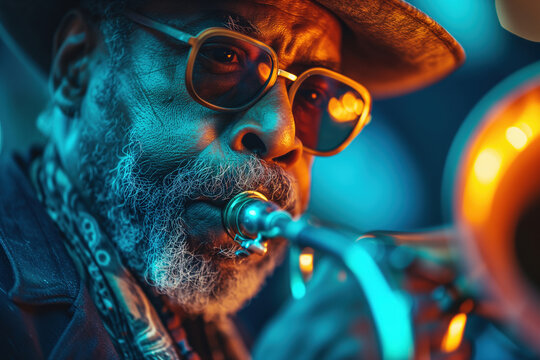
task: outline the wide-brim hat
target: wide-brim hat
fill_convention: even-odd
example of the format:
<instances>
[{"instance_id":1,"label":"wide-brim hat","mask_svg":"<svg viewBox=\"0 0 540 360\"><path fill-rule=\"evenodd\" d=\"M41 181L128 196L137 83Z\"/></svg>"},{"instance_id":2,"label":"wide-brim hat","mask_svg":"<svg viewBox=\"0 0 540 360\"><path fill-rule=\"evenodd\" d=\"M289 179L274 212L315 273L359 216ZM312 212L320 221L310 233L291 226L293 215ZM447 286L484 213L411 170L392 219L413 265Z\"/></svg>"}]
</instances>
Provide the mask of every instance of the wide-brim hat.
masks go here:
<instances>
[{"instance_id":1,"label":"wide-brim hat","mask_svg":"<svg viewBox=\"0 0 540 360\"><path fill-rule=\"evenodd\" d=\"M334 14L344 24L344 31L342 49L343 73L365 85L375 97L387 97L406 93L426 86L444 77L458 67L464 60L464 51L454 38L435 21L411 5L401 0L315 0ZM78 6L78 1L74 0L38 1L24 0L2 0L0 4L0 23L2 32L8 43L20 49L45 75L51 66L53 36L57 26L65 13L70 9Z\"/></svg>"}]
</instances>

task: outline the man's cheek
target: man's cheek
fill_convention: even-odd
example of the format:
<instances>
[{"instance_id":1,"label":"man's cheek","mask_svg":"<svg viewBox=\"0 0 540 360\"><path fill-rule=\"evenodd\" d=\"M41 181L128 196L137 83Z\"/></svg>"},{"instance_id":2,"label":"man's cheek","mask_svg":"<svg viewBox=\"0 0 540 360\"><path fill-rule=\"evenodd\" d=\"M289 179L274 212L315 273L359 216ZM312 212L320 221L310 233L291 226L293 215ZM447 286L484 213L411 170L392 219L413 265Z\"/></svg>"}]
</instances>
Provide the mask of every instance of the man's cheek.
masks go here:
<instances>
[{"instance_id":1,"label":"man's cheek","mask_svg":"<svg viewBox=\"0 0 540 360\"><path fill-rule=\"evenodd\" d=\"M166 171L174 171L186 160L195 159L200 153L204 147L208 145L208 141L203 137L197 135L200 134L207 134L203 123L194 123L186 120L169 118L169 123L165 124L161 124L147 119L153 115L146 113L133 121L131 137L131 141L139 144L143 159L145 161L154 168Z\"/></svg>"},{"instance_id":2,"label":"man's cheek","mask_svg":"<svg viewBox=\"0 0 540 360\"><path fill-rule=\"evenodd\" d=\"M203 111L197 111L194 102L160 109L160 114L155 113L157 109L138 104L139 108L131 108L130 113L132 125L132 139L140 143L142 151L154 160L167 163L196 158L200 154L216 140L218 136L214 120ZM183 108L183 112L178 109Z\"/></svg>"}]
</instances>

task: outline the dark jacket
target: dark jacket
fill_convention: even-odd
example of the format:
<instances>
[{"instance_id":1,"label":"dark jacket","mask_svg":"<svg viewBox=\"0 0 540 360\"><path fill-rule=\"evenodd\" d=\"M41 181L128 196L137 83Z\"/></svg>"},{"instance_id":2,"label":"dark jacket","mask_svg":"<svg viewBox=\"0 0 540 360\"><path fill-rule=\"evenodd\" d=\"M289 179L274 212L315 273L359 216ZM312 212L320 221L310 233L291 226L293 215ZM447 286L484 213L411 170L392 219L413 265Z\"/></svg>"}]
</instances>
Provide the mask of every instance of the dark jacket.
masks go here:
<instances>
[{"instance_id":1,"label":"dark jacket","mask_svg":"<svg viewBox=\"0 0 540 360\"><path fill-rule=\"evenodd\" d=\"M119 359L118 355L85 286L80 279L73 263L63 245L62 235L47 214L44 208L38 200L26 172L28 161L20 157L9 157L3 156L0 160L0 359Z\"/></svg>"}]
</instances>

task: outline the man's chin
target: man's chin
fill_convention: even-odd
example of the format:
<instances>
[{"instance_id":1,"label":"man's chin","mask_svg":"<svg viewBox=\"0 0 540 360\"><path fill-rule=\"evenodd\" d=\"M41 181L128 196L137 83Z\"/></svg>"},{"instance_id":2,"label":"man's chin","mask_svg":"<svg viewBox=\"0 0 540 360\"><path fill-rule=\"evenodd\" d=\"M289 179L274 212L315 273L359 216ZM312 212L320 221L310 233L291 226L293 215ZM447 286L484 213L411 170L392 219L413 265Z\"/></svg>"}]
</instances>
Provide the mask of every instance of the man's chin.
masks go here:
<instances>
[{"instance_id":1,"label":"man's chin","mask_svg":"<svg viewBox=\"0 0 540 360\"><path fill-rule=\"evenodd\" d=\"M213 318L237 312L247 301L257 294L266 280L283 257L285 246L284 240L276 240L275 243L269 245L269 253L263 257L255 254L242 258L236 257L212 258L211 265L214 277L210 291L206 291L202 293L193 292L190 300L182 295L182 289L175 289L176 296L169 296L170 300L180 306L187 314L200 314L207 318Z\"/></svg>"},{"instance_id":2,"label":"man's chin","mask_svg":"<svg viewBox=\"0 0 540 360\"><path fill-rule=\"evenodd\" d=\"M211 293L195 293L188 299L180 293L175 296L168 295L170 301L183 309L184 312L190 315L202 315L207 319L215 318L235 313L251 298L259 291L267 275L261 272L241 271L222 263L216 282L213 287Z\"/></svg>"}]
</instances>

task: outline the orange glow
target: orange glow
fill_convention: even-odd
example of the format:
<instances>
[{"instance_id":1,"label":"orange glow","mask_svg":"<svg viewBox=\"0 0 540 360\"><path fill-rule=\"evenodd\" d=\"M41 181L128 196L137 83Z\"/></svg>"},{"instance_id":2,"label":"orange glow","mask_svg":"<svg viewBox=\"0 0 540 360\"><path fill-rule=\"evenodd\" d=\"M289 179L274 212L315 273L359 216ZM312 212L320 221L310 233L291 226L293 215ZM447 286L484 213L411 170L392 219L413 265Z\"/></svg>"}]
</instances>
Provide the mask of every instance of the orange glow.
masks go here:
<instances>
[{"instance_id":1,"label":"orange glow","mask_svg":"<svg viewBox=\"0 0 540 360\"><path fill-rule=\"evenodd\" d=\"M304 248L306 249L303 249L299 257L299 263L300 269L304 276L309 276L312 274L313 270L313 261L314 253L313 249L309 248Z\"/></svg>"},{"instance_id":2,"label":"orange glow","mask_svg":"<svg viewBox=\"0 0 540 360\"><path fill-rule=\"evenodd\" d=\"M356 97L350 92L347 92L342 96L341 101L345 110L349 113L354 113L354 109L356 101Z\"/></svg>"},{"instance_id":3,"label":"orange glow","mask_svg":"<svg viewBox=\"0 0 540 360\"><path fill-rule=\"evenodd\" d=\"M461 344L466 324L467 319L467 315L463 313L459 313L452 318L449 325L446 333L443 338L441 346L441 350L447 353L455 351Z\"/></svg>"},{"instance_id":4,"label":"orange glow","mask_svg":"<svg viewBox=\"0 0 540 360\"><path fill-rule=\"evenodd\" d=\"M339 98L331 98L328 104L328 110L333 119L338 122L346 122L354 120L363 113L364 106L364 102L361 98L357 98L354 92L348 91Z\"/></svg>"},{"instance_id":5,"label":"orange glow","mask_svg":"<svg viewBox=\"0 0 540 360\"><path fill-rule=\"evenodd\" d=\"M492 203L503 174L514 162L517 156L538 139L540 134L540 94L538 90L525 94L518 98L510 105L493 110L484 121L484 125L477 130L478 134L467 150L467 159L463 164L461 171L463 176L461 212L466 220L474 224L481 224L489 217L492 211Z\"/></svg>"},{"instance_id":6,"label":"orange glow","mask_svg":"<svg viewBox=\"0 0 540 360\"><path fill-rule=\"evenodd\" d=\"M522 123L517 124L517 127L521 130L526 134L527 138L529 138L533 137L533 132L531 128L526 122L522 122Z\"/></svg>"},{"instance_id":7,"label":"orange glow","mask_svg":"<svg viewBox=\"0 0 540 360\"><path fill-rule=\"evenodd\" d=\"M264 81L265 81L269 78L271 70L271 68L266 64L262 62L258 64L258 71L260 78Z\"/></svg>"},{"instance_id":8,"label":"orange glow","mask_svg":"<svg viewBox=\"0 0 540 360\"><path fill-rule=\"evenodd\" d=\"M526 146L528 138L526 133L521 129L520 128L515 126L510 126L506 131L506 138L511 145L518 150L520 150Z\"/></svg>"},{"instance_id":9,"label":"orange glow","mask_svg":"<svg viewBox=\"0 0 540 360\"><path fill-rule=\"evenodd\" d=\"M537 169L540 150L540 78L535 76L503 95L500 89L508 88L508 83L490 94L485 103L477 107L469 118L470 124L476 123L475 129L467 133L468 141L463 151L455 183L453 217L456 223L460 250L469 266L466 272L475 284L490 283L482 291L490 300L480 312L495 314L499 322L509 324L512 329L531 345L539 345L538 326L540 315L538 304L535 300L534 291L530 286L530 280L525 277L518 263L515 238L518 225L527 208L535 203L540 187L540 173ZM474 171L474 165L478 157L486 149L495 149L501 158L497 175L488 183L481 183ZM519 139L523 142L524 134L526 141L522 148ZM495 104L491 100L495 97L499 99ZM453 355L461 350L463 343ZM461 308L458 312L467 311Z\"/></svg>"},{"instance_id":10,"label":"orange glow","mask_svg":"<svg viewBox=\"0 0 540 360\"><path fill-rule=\"evenodd\" d=\"M313 255L311 254L301 254L299 258L299 261L302 272L312 272L313 270Z\"/></svg>"},{"instance_id":11,"label":"orange glow","mask_svg":"<svg viewBox=\"0 0 540 360\"><path fill-rule=\"evenodd\" d=\"M362 99L356 99L355 102L354 106L354 110L355 114L359 116L362 114L364 107L364 103Z\"/></svg>"},{"instance_id":12,"label":"orange glow","mask_svg":"<svg viewBox=\"0 0 540 360\"><path fill-rule=\"evenodd\" d=\"M331 116L335 119L341 119L343 111L343 109L339 100L333 97L329 100L328 106L328 110Z\"/></svg>"},{"instance_id":13,"label":"orange glow","mask_svg":"<svg viewBox=\"0 0 540 360\"><path fill-rule=\"evenodd\" d=\"M492 182L495 178L500 170L502 159L498 151L494 149L488 148L482 151L478 156L474 164L474 172L478 180L482 183L486 184Z\"/></svg>"}]
</instances>

